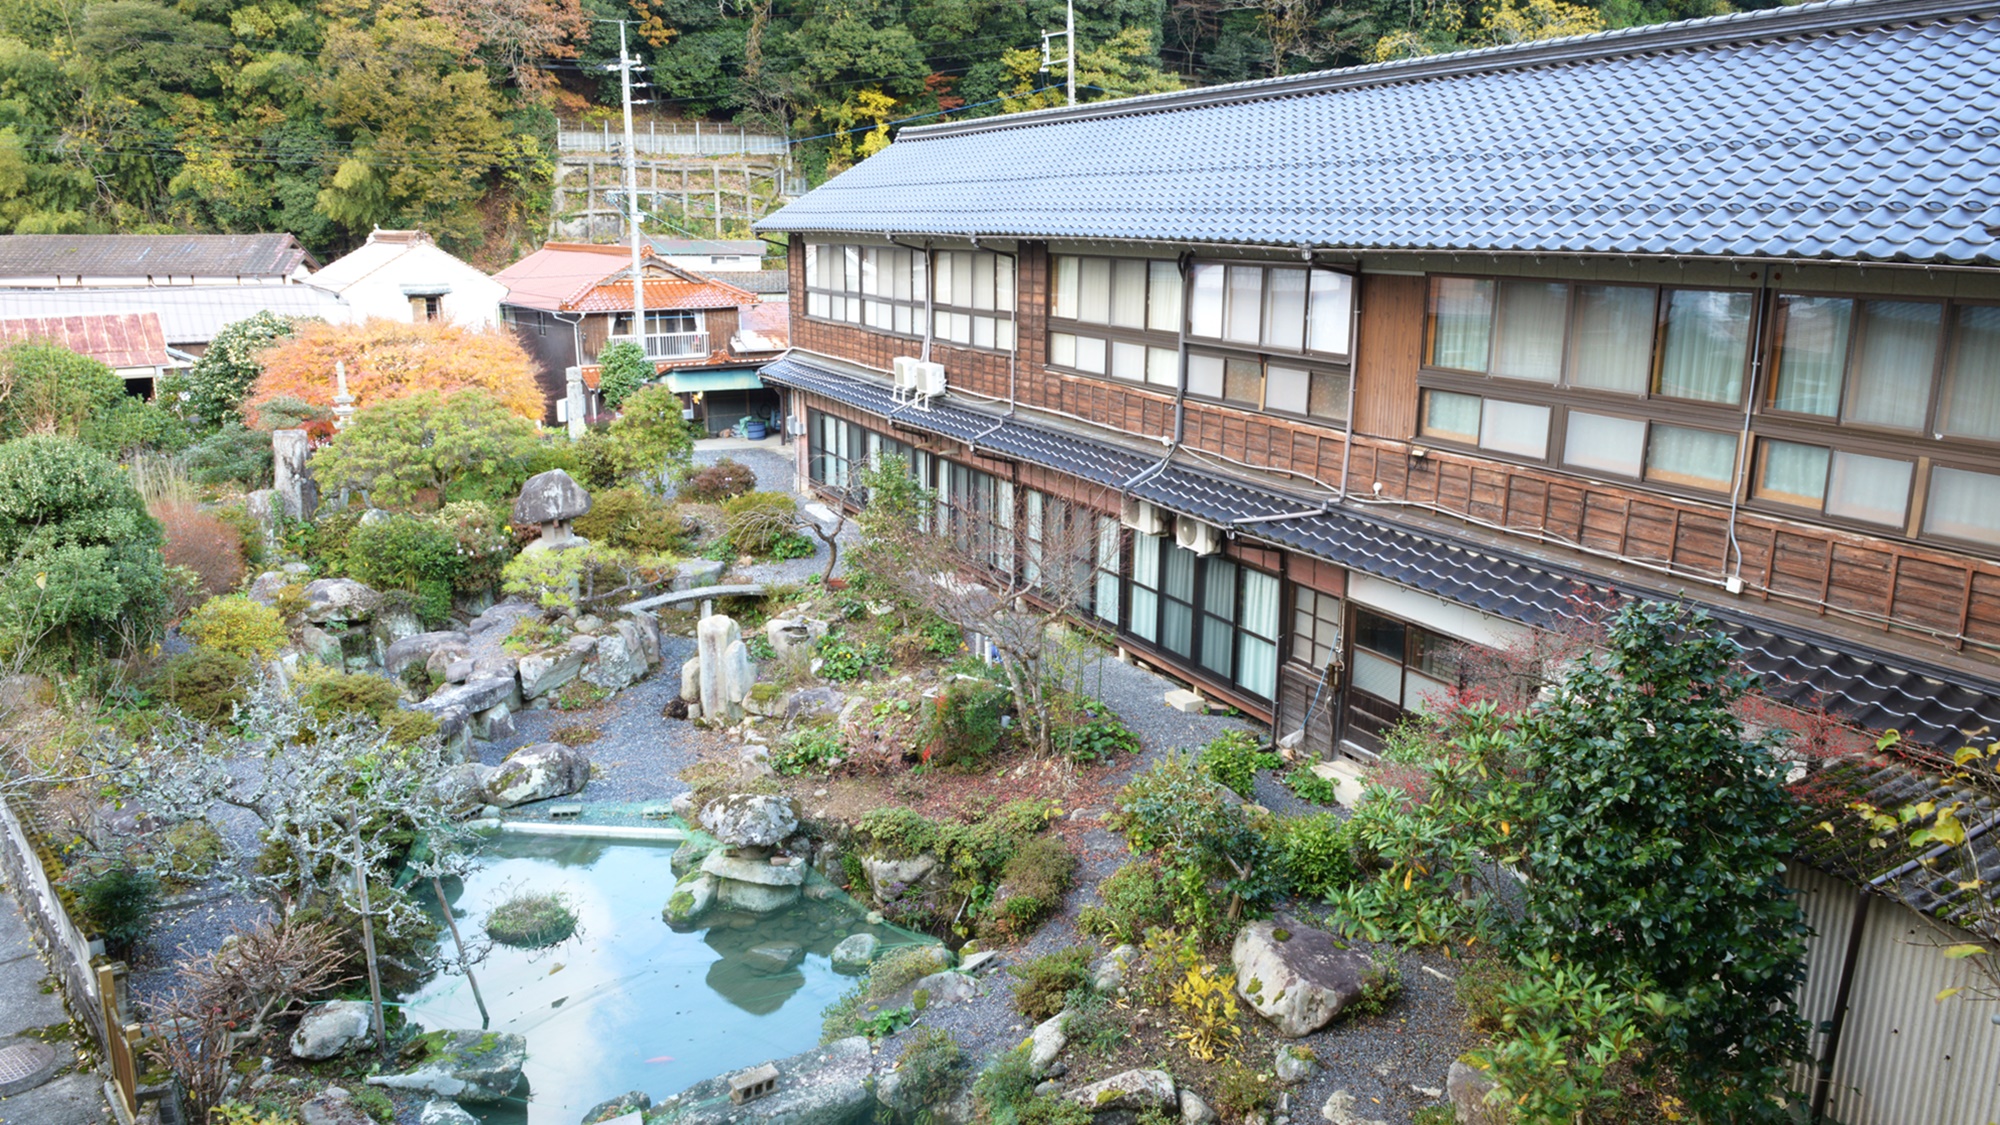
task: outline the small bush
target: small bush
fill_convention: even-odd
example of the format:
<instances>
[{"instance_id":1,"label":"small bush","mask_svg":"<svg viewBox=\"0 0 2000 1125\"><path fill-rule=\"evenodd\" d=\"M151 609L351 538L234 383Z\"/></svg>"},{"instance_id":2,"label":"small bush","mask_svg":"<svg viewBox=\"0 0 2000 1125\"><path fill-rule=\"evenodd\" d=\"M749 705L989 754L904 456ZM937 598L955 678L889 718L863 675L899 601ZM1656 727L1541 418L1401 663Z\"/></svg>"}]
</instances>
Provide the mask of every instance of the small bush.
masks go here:
<instances>
[{"instance_id":1,"label":"small bush","mask_svg":"<svg viewBox=\"0 0 2000 1125\"><path fill-rule=\"evenodd\" d=\"M778 750L772 757L772 766L783 776L796 776L805 773L828 773L843 760L845 749L839 730L830 724L794 730L785 736Z\"/></svg>"},{"instance_id":2,"label":"small bush","mask_svg":"<svg viewBox=\"0 0 2000 1125\"><path fill-rule=\"evenodd\" d=\"M1025 937L1045 918L1060 909L1063 897L1072 884L1076 867L1076 858L1059 838L1040 836L1023 841L1002 868L1000 883L991 915L991 929L1004 936Z\"/></svg>"},{"instance_id":3,"label":"small bush","mask_svg":"<svg viewBox=\"0 0 2000 1125\"><path fill-rule=\"evenodd\" d=\"M412 743L436 734L439 728L436 717L425 712L404 710L398 706L401 696L400 688L391 680L370 674L334 672L315 678L300 696L301 705L324 721L347 715L367 716L384 726L398 743Z\"/></svg>"},{"instance_id":4,"label":"small bush","mask_svg":"<svg viewBox=\"0 0 2000 1125\"><path fill-rule=\"evenodd\" d=\"M1067 725L1055 731L1055 746L1058 752L1077 764L1086 765L1112 761L1122 754L1137 753L1141 747L1139 738L1116 716L1109 714L1084 722Z\"/></svg>"},{"instance_id":5,"label":"small bush","mask_svg":"<svg viewBox=\"0 0 2000 1125\"><path fill-rule=\"evenodd\" d=\"M576 532L595 543L649 553L666 553L686 549L684 522L672 505L645 491L633 488L613 488L594 493L590 511L575 521Z\"/></svg>"},{"instance_id":6,"label":"small bush","mask_svg":"<svg viewBox=\"0 0 2000 1125\"><path fill-rule=\"evenodd\" d=\"M551 892L521 892L492 909L486 917L485 926L488 935L501 944L522 948L539 948L557 944L573 935L577 926L577 917L562 894Z\"/></svg>"},{"instance_id":7,"label":"small bush","mask_svg":"<svg viewBox=\"0 0 2000 1125\"><path fill-rule=\"evenodd\" d=\"M863 678L887 662L888 654L884 647L875 643L856 643L844 637L829 637L820 644L818 651L821 662L819 676L834 682L849 682Z\"/></svg>"},{"instance_id":8,"label":"small bush","mask_svg":"<svg viewBox=\"0 0 2000 1125\"><path fill-rule=\"evenodd\" d=\"M599 390L605 407L615 410L629 397L658 375L654 364L647 359L643 349L633 341L626 340L612 343L599 354Z\"/></svg>"},{"instance_id":9,"label":"small bush","mask_svg":"<svg viewBox=\"0 0 2000 1125\"><path fill-rule=\"evenodd\" d=\"M857 832L886 854L893 857L907 857L935 849L940 839L939 825L912 809L898 806L872 808L857 821Z\"/></svg>"},{"instance_id":10,"label":"small bush","mask_svg":"<svg viewBox=\"0 0 2000 1125\"><path fill-rule=\"evenodd\" d=\"M718 504L753 491L757 485L754 470L731 459L725 458L695 472L680 486L679 495L682 499L698 503Z\"/></svg>"},{"instance_id":11,"label":"small bush","mask_svg":"<svg viewBox=\"0 0 2000 1125\"><path fill-rule=\"evenodd\" d=\"M1029 1049L1024 1045L998 1055L979 1076L974 1085L974 1096L979 1120L996 1122L1020 1121L1021 1107L1034 1100L1033 1090L1038 1081L1031 1068Z\"/></svg>"},{"instance_id":12,"label":"small bush","mask_svg":"<svg viewBox=\"0 0 2000 1125\"><path fill-rule=\"evenodd\" d=\"M232 422L192 445L185 454L185 463L191 479L196 483L211 486L236 484L247 490L269 487L272 478L274 458L270 433Z\"/></svg>"},{"instance_id":13,"label":"small bush","mask_svg":"<svg viewBox=\"0 0 2000 1125\"><path fill-rule=\"evenodd\" d=\"M771 492L751 492L728 500L724 505L724 525L728 539L736 550L754 556L769 556L777 545L788 535L794 534L798 518L796 500L788 494Z\"/></svg>"},{"instance_id":14,"label":"small bush","mask_svg":"<svg viewBox=\"0 0 2000 1125\"><path fill-rule=\"evenodd\" d=\"M247 659L272 657L281 649L289 637L284 622L276 610L241 594L212 598L200 606L181 624L181 631L200 646Z\"/></svg>"},{"instance_id":15,"label":"small bush","mask_svg":"<svg viewBox=\"0 0 2000 1125\"><path fill-rule=\"evenodd\" d=\"M892 949L879 957L869 968L867 979L869 998L879 1000L893 996L916 981L938 970L937 950L929 944L915 944Z\"/></svg>"},{"instance_id":16,"label":"small bush","mask_svg":"<svg viewBox=\"0 0 2000 1125\"><path fill-rule=\"evenodd\" d=\"M1203 769L1213 780L1247 799L1251 796L1256 770L1276 768L1283 763L1278 754L1260 751L1262 743L1255 734L1240 730L1232 730L1220 735L1202 749L1199 760Z\"/></svg>"},{"instance_id":17,"label":"small bush","mask_svg":"<svg viewBox=\"0 0 2000 1125\"><path fill-rule=\"evenodd\" d=\"M1238 1061L1225 1066L1214 1087L1212 1100L1215 1107L1227 1115L1238 1118L1266 1109L1274 1100L1271 1081Z\"/></svg>"},{"instance_id":18,"label":"small bush","mask_svg":"<svg viewBox=\"0 0 2000 1125\"><path fill-rule=\"evenodd\" d=\"M1317 774L1308 763L1300 762L1284 776L1285 783L1299 799L1315 804L1329 806L1338 804L1338 789L1335 783Z\"/></svg>"},{"instance_id":19,"label":"small bush","mask_svg":"<svg viewBox=\"0 0 2000 1125\"><path fill-rule=\"evenodd\" d=\"M443 622L452 609L452 595L463 561L457 534L434 517L396 512L384 519L359 524L346 536L346 572L358 580L380 590L403 590L416 596L415 611L427 626Z\"/></svg>"},{"instance_id":20,"label":"small bush","mask_svg":"<svg viewBox=\"0 0 2000 1125\"><path fill-rule=\"evenodd\" d=\"M1164 884L1165 874L1152 860L1140 858L1125 864L1100 883L1097 890L1103 905L1084 908L1079 917L1078 926L1081 931L1114 943L1137 943L1149 928L1170 924L1173 918L1174 902Z\"/></svg>"},{"instance_id":21,"label":"small bush","mask_svg":"<svg viewBox=\"0 0 2000 1125\"><path fill-rule=\"evenodd\" d=\"M197 721L215 723L228 719L245 698L244 684L249 672L249 663L240 656L212 649L197 649L163 661L148 683L150 692Z\"/></svg>"},{"instance_id":22,"label":"small bush","mask_svg":"<svg viewBox=\"0 0 2000 1125\"><path fill-rule=\"evenodd\" d=\"M1402 985L1400 970L1393 952L1373 955L1376 973L1364 986L1360 994L1343 1008L1342 1014L1354 1017L1380 1015L1400 993Z\"/></svg>"},{"instance_id":23,"label":"small bush","mask_svg":"<svg viewBox=\"0 0 2000 1125\"><path fill-rule=\"evenodd\" d=\"M905 1102L919 1106L919 1125L929 1120L933 1107L944 1105L960 1087L968 1061L954 1036L941 1028L930 1027L913 1032L899 1057L898 1069Z\"/></svg>"},{"instance_id":24,"label":"small bush","mask_svg":"<svg viewBox=\"0 0 2000 1125\"><path fill-rule=\"evenodd\" d=\"M1235 993L1236 976L1233 971L1220 972L1216 965L1204 963L1188 967L1179 980L1173 983L1170 994L1176 1025L1175 1036L1197 1060L1213 1062L1225 1056L1242 1034L1237 1021L1238 1003Z\"/></svg>"},{"instance_id":25,"label":"small bush","mask_svg":"<svg viewBox=\"0 0 2000 1125\"><path fill-rule=\"evenodd\" d=\"M191 503L155 504L151 513L160 523L164 537L162 556L166 565L187 568L199 576L202 590L213 596L236 588L244 573L243 542L236 528L213 512L206 511Z\"/></svg>"},{"instance_id":26,"label":"small bush","mask_svg":"<svg viewBox=\"0 0 2000 1125\"><path fill-rule=\"evenodd\" d=\"M75 885L76 899L84 914L86 923L105 940L107 954L122 959L129 958L134 947L150 932L153 916L159 905L159 884L154 876L129 865L119 865Z\"/></svg>"},{"instance_id":27,"label":"small bush","mask_svg":"<svg viewBox=\"0 0 2000 1125\"><path fill-rule=\"evenodd\" d=\"M1353 883L1359 876L1353 845L1355 831L1335 813L1327 812L1278 822L1285 865L1293 887L1299 895L1320 900Z\"/></svg>"},{"instance_id":28,"label":"small bush","mask_svg":"<svg viewBox=\"0 0 2000 1125\"><path fill-rule=\"evenodd\" d=\"M924 761L941 766L976 768L997 750L1004 732L1002 721L1011 698L1007 690L982 682L955 680L934 699L922 736Z\"/></svg>"},{"instance_id":29,"label":"small bush","mask_svg":"<svg viewBox=\"0 0 2000 1125\"><path fill-rule=\"evenodd\" d=\"M436 522L452 535L457 545L458 565L450 580L454 591L461 593L484 593L499 585L502 568L515 554L515 539L504 507L471 500L448 503L437 513Z\"/></svg>"},{"instance_id":30,"label":"small bush","mask_svg":"<svg viewBox=\"0 0 2000 1125\"><path fill-rule=\"evenodd\" d=\"M1033 959L1012 970L1017 980L1013 993L1016 1006L1028 1019L1038 1022L1049 1019L1062 1010L1069 991L1088 985L1088 949L1077 947L1062 950Z\"/></svg>"}]
</instances>

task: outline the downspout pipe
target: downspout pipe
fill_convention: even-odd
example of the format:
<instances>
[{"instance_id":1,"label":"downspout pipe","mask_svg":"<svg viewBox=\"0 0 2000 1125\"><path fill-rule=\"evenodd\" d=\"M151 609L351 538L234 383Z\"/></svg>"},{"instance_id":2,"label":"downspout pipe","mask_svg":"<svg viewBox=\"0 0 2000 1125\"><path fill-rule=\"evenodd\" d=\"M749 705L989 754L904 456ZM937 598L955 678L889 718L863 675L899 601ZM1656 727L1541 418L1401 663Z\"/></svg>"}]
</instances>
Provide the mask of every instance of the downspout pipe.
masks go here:
<instances>
[{"instance_id":1,"label":"downspout pipe","mask_svg":"<svg viewBox=\"0 0 2000 1125\"><path fill-rule=\"evenodd\" d=\"M1012 262L1015 287L1011 322L1009 357L1009 382L1007 407L1003 415L990 428L967 441L968 452L976 452L978 444L997 431L1016 415L1017 404L1020 301L1019 296L1020 266L1018 247L1014 252L995 250L987 251L999 257L1006 257ZM977 237L970 240L975 250L980 249Z\"/></svg>"},{"instance_id":2,"label":"downspout pipe","mask_svg":"<svg viewBox=\"0 0 2000 1125\"><path fill-rule=\"evenodd\" d=\"M1192 299L1191 277L1193 253L1189 251L1181 253L1177 262L1182 287L1182 309L1177 332L1178 375L1174 401L1174 418L1172 434L1167 443L1167 449L1159 461L1142 470L1119 486L1121 503L1130 490L1164 470L1171 461L1184 438L1186 392L1189 361L1188 346Z\"/></svg>"}]
</instances>

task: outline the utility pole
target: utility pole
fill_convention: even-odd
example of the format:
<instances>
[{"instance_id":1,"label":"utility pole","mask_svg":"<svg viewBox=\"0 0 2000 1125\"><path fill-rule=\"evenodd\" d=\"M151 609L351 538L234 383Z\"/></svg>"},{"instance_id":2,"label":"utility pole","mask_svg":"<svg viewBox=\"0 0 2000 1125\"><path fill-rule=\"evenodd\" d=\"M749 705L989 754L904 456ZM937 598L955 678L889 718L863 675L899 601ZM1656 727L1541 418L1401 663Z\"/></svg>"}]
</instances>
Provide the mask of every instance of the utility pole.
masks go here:
<instances>
[{"instance_id":1,"label":"utility pole","mask_svg":"<svg viewBox=\"0 0 2000 1125\"><path fill-rule=\"evenodd\" d=\"M1066 69L1067 104L1073 108L1076 104L1076 78L1075 74L1076 54L1074 28L1074 0L1068 0L1066 7L1066 23L1064 32L1055 33L1043 32L1043 72L1050 71L1057 61L1052 56L1050 41L1059 36L1065 39L1066 47L1065 58L1061 61Z\"/></svg>"},{"instance_id":2,"label":"utility pole","mask_svg":"<svg viewBox=\"0 0 2000 1125\"><path fill-rule=\"evenodd\" d=\"M623 156L631 252L633 334L636 341L644 354L647 340L643 286L641 211L639 202L633 114L632 75L639 66L637 59L630 55L627 48L627 20L618 20L620 39L620 62L613 69L620 71L624 127Z\"/></svg>"}]
</instances>

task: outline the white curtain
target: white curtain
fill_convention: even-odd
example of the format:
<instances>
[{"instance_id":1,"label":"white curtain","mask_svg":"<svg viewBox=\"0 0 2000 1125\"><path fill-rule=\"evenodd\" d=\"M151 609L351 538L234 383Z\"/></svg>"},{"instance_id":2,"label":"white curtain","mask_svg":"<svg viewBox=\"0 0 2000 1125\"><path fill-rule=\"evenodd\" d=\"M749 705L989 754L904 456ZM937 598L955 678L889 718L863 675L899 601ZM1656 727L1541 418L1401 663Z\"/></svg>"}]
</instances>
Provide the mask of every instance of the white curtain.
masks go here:
<instances>
[{"instance_id":1,"label":"white curtain","mask_svg":"<svg viewBox=\"0 0 2000 1125\"><path fill-rule=\"evenodd\" d=\"M1913 471L1912 462L1844 452L1834 452L1827 486L1826 511L1831 515L1896 526L1904 523Z\"/></svg>"},{"instance_id":2,"label":"white curtain","mask_svg":"<svg viewBox=\"0 0 2000 1125\"><path fill-rule=\"evenodd\" d=\"M1015 263L1013 257L995 254L995 267L996 308L1002 311L1012 312L1015 307L1016 290L1015 275Z\"/></svg>"},{"instance_id":3,"label":"white curtain","mask_svg":"<svg viewBox=\"0 0 2000 1125\"><path fill-rule=\"evenodd\" d=\"M1438 367L1483 372L1487 367L1493 298L1491 281L1455 278L1436 278L1433 282L1432 306L1433 328L1431 364Z\"/></svg>"},{"instance_id":4,"label":"white curtain","mask_svg":"<svg viewBox=\"0 0 2000 1125\"><path fill-rule=\"evenodd\" d=\"M1635 394L1645 393L1651 364L1656 295L1652 288L1584 285L1575 287L1575 336L1569 361L1569 382L1574 385Z\"/></svg>"},{"instance_id":5,"label":"white curtain","mask_svg":"<svg viewBox=\"0 0 2000 1125\"><path fill-rule=\"evenodd\" d=\"M1081 261L1078 286L1079 294L1077 318L1088 323L1103 324L1108 322L1110 315L1110 260L1101 258L1086 258Z\"/></svg>"},{"instance_id":6,"label":"white curtain","mask_svg":"<svg viewBox=\"0 0 2000 1125\"><path fill-rule=\"evenodd\" d=\"M2000 307L1966 306L1957 310L1956 335L1947 403L1942 428L1950 434L1979 438L2000 439Z\"/></svg>"},{"instance_id":7,"label":"white curtain","mask_svg":"<svg viewBox=\"0 0 2000 1125\"><path fill-rule=\"evenodd\" d=\"M1853 386L1845 414L1847 420L1911 430L1924 426L1941 332L1942 306L1933 303L1870 301L1861 304L1861 341L1855 357Z\"/></svg>"},{"instance_id":8,"label":"white curtain","mask_svg":"<svg viewBox=\"0 0 2000 1125\"><path fill-rule=\"evenodd\" d=\"M1221 558L1209 557L1205 565L1206 573L1203 602L1205 617L1201 641L1201 664L1225 677L1231 674L1237 589L1235 564Z\"/></svg>"},{"instance_id":9,"label":"white curtain","mask_svg":"<svg viewBox=\"0 0 2000 1125\"><path fill-rule=\"evenodd\" d=\"M978 252L973 257L971 307L982 310L994 309L995 273L995 255L989 252Z\"/></svg>"},{"instance_id":10,"label":"white curtain","mask_svg":"<svg viewBox=\"0 0 2000 1125\"><path fill-rule=\"evenodd\" d=\"M1349 346L1352 282L1348 275L1327 270L1316 270L1311 273L1308 348L1312 351L1335 354L1346 354Z\"/></svg>"},{"instance_id":11,"label":"white curtain","mask_svg":"<svg viewBox=\"0 0 2000 1125\"><path fill-rule=\"evenodd\" d=\"M1096 617L1116 625L1118 619L1120 584L1118 573L1121 526L1117 519L1101 516L1098 520L1098 532L1096 548L1096 568L1093 610Z\"/></svg>"},{"instance_id":12,"label":"white curtain","mask_svg":"<svg viewBox=\"0 0 2000 1125\"><path fill-rule=\"evenodd\" d=\"M1233 265L1228 267L1228 285L1229 289L1225 336L1229 340L1253 345L1258 343L1262 309L1262 283L1264 271L1262 267Z\"/></svg>"},{"instance_id":13,"label":"white curtain","mask_svg":"<svg viewBox=\"0 0 2000 1125\"><path fill-rule=\"evenodd\" d=\"M1134 259L1119 259L1112 262L1110 323L1116 326L1134 328L1144 328L1146 316L1146 296L1147 262Z\"/></svg>"},{"instance_id":14,"label":"white curtain","mask_svg":"<svg viewBox=\"0 0 2000 1125\"><path fill-rule=\"evenodd\" d=\"M1225 276L1227 267L1211 262L1193 265L1191 277L1190 314L1190 335L1218 339L1222 334Z\"/></svg>"},{"instance_id":15,"label":"white curtain","mask_svg":"<svg viewBox=\"0 0 2000 1125\"><path fill-rule=\"evenodd\" d=\"M2000 503L1995 503L1994 496L2000 493L2000 477L1940 466L1933 469L1924 525L1925 532L2000 546Z\"/></svg>"},{"instance_id":16,"label":"white curtain","mask_svg":"<svg viewBox=\"0 0 2000 1125\"><path fill-rule=\"evenodd\" d=\"M1846 363L1853 304L1850 299L1788 295L1780 298L1782 340L1775 388L1771 403L1773 409L1832 417L1837 413Z\"/></svg>"},{"instance_id":17,"label":"white curtain","mask_svg":"<svg viewBox=\"0 0 2000 1125\"><path fill-rule=\"evenodd\" d=\"M1160 583L1160 554L1164 536L1134 535L1133 540L1133 563L1130 618L1129 627L1132 634L1150 642L1158 640L1158 590Z\"/></svg>"},{"instance_id":18,"label":"white curtain","mask_svg":"<svg viewBox=\"0 0 2000 1125\"><path fill-rule=\"evenodd\" d=\"M1658 392L1664 396L1727 404L1740 401L1753 297L1749 293L1705 290L1676 290L1670 294Z\"/></svg>"},{"instance_id":19,"label":"white curtain","mask_svg":"<svg viewBox=\"0 0 2000 1125\"><path fill-rule=\"evenodd\" d=\"M1652 427L1647 463L1647 478L1699 488L1724 489L1732 483L1737 435L1656 424Z\"/></svg>"},{"instance_id":20,"label":"white curtain","mask_svg":"<svg viewBox=\"0 0 2000 1125\"><path fill-rule=\"evenodd\" d=\"M1238 632L1238 658L1237 681L1245 690L1265 698L1274 698L1277 660L1276 638L1279 626L1280 604L1280 585L1276 577L1245 569L1242 573L1242 616Z\"/></svg>"},{"instance_id":21,"label":"white curtain","mask_svg":"<svg viewBox=\"0 0 2000 1125\"><path fill-rule=\"evenodd\" d=\"M1190 354L1187 361L1187 391L1191 394L1220 399L1223 389L1223 359L1212 355Z\"/></svg>"},{"instance_id":22,"label":"white curtain","mask_svg":"<svg viewBox=\"0 0 2000 1125\"><path fill-rule=\"evenodd\" d=\"M1177 263L1170 261L1153 261L1149 263L1150 295L1148 310L1147 328L1154 331L1178 333L1181 326L1181 279Z\"/></svg>"},{"instance_id":23,"label":"white curtain","mask_svg":"<svg viewBox=\"0 0 2000 1125\"><path fill-rule=\"evenodd\" d=\"M1553 384L1561 373L1568 304L1568 285L1560 283L1504 282L1500 285L1497 306L1497 330L1493 348L1492 375Z\"/></svg>"},{"instance_id":24,"label":"white curtain","mask_svg":"<svg viewBox=\"0 0 2000 1125\"><path fill-rule=\"evenodd\" d=\"M1264 308L1263 342L1266 347L1285 351L1298 351L1304 348L1307 292L1307 271L1301 269L1273 268L1267 271L1268 285Z\"/></svg>"}]
</instances>

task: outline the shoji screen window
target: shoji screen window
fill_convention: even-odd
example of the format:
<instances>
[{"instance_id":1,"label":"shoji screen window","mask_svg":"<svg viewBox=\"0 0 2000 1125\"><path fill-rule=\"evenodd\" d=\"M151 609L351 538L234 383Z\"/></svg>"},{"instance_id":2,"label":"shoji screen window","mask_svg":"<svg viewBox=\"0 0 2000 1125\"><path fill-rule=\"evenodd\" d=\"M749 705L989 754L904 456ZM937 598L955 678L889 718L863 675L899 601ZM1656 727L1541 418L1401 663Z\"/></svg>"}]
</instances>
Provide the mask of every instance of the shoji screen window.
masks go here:
<instances>
[{"instance_id":1,"label":"shoji screen window","mask_svg":"<svg viewBox=\"0 0 2000 1125\"><path fill-rule=\"evenodd\" d=\"M1014 258L1010 255L975 250L934 250L933 326L935 339L982 349L1006 351L1013 347L1016 288Z\"/></svg>"},{"instance_id":2,"label":"shoji screen window","mask_svg":"<svg viewBox=\"0 0 2000 1125\"><path fill-rule=\"evenodd\" d=\"M1052 280L1049 365L1082 373L1172 389L1178 385L1178 338L1182 307L1181 278L1176 261L1095 257L1058 254L1052 260Z\"/></svg>"},{"instance_id":3,"label":"shoji screen window","mask_svg":"<svg viewBox=\"0 0 2000 1125\"><path fill-rule=\"evenodd\" d=\"M1187 359L1187 393L1241 407L1331 423L1345 420L1347 407L1353 278L1337 271L1270 265L1203 262L1191 267L1188 300L1189 335L1194 342Z\"/></svg>"}]
</instances>

